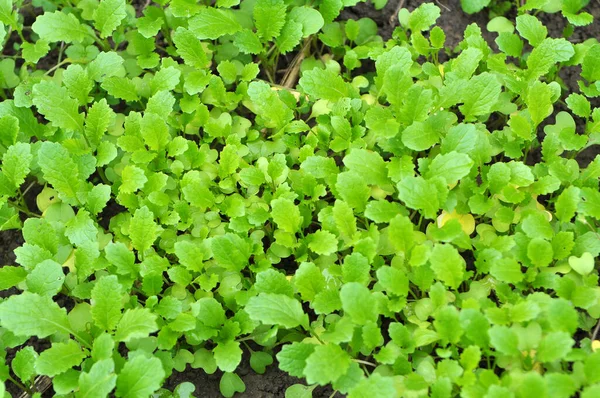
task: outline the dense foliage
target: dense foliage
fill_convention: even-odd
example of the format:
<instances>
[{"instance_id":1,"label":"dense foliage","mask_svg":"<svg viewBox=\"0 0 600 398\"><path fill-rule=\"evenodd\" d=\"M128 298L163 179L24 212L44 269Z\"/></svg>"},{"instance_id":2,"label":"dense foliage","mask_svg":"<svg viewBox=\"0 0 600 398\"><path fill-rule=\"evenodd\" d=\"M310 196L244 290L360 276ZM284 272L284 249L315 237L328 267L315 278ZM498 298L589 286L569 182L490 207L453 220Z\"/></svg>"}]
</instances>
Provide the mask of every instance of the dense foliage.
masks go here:
<instances>
[{"instance_id":1,"label":"dense foliage","mask_svg":"<svg viewBox=\"0 0 600 398\"><path fill-rule=\"evenodd\" d=\"M245 350L256 373L274 365L307 383L290 387L287 397L309 397L316 385L327 385L351 398L436 397L569 397L580 391L582 398L600 397L600 356L594 330L600 317L598 258L600 251L600 156L585 166L576 162L580 152L600 142L600 109L592 105L600 93L600 45L595 38L576 44L548 36L546 27L525 7L515 21L496 22L498 52L491 49L478 26L470 25L455 53L445 49L445 33L435 25L441 9L426 2L413 11L401 9L392 39L383 41L372 19L336 21L341 9L355 1L218 0L213 7L186 0L158 1L139 12L123 0L26 1L0 0L1 37L4 47L0 78L4 100L0 105L0 230L21 228L25 243L15 251L18 265L0 268L0 289L11 289L0 304L0 347L17 348L15 357L0 366L0 379L31 392L37 375L50 377L57 397L107 397L190 396L194 386L184 382L173 393L160 388L167 377L190 367L211 373L222 370L221 391L228 398L246 388L236 372ZM580 75L577 88L569 88L559 76L570 68ZM37 353L29 343L31 338L49 340L48 348ZM34 207L25 198L40 185Z\"/></svg>"},{"instance_id":2,"label":"dense foliage","mask_svg":"<svg viewBox=\"0 0 600 398\"><path fill-rule=\"evenodd\" d=\"M589 4L590 0L460 0L463 11L469 14L480 12L485 9L489 9L491 15L503 15L509 13L514 7L520 12L529 12L538 13L542 12L552 14L559 13L566 18L570 26L569 30L574 26L585 26L593 23L593 17L589 12L585 11L585 7Z\"/></svg>"}]
</instances>

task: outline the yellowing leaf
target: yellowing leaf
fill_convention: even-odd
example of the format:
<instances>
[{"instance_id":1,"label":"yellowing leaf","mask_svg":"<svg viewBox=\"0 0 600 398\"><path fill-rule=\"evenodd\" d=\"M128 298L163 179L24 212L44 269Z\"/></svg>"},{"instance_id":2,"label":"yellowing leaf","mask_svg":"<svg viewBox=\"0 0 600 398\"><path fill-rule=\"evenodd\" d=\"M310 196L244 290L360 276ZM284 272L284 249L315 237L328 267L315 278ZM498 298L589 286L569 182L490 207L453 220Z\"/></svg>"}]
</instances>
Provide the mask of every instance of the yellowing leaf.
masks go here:
<instances>
[{"instance_id":1,"label":"yellowing leaf","mask_svg":"<svg viewBox=\"0 0 600 398\"><path fill-rule=\"evenodd\" d=\"M474 217L470 214L459 214L454 210L448 214L444 209L440 215L437 219L437 224L439 228L443 227L449 220L456 219L461 225L461 227L465 234L470 235L474 232L475 228L475 221Z\"/></svg>"}]
</instances>

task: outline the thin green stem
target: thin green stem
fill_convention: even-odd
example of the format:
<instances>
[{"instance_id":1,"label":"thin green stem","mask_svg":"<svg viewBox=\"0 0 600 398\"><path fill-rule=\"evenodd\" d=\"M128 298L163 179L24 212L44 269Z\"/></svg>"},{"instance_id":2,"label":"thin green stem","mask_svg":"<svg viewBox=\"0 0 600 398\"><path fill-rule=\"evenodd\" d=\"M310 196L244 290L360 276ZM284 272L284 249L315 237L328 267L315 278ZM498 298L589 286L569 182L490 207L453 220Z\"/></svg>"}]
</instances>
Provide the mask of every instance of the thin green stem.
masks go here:
<instances>
[{"instance_id":1,"label":"thin green stem","mask_svg":"<svg viewBox=\"0 0 600 398\"><path fill-rule=\"evenodd\" d=\"M36 213L34 213L25 208L24 208L18 204L12 202L8 202L8 205L12 207L22 213L23 213L29 217L41 218L41 215Z\"/></svg>"},{"instance_id":2,"label":"thin green stem","mask_svg":"<svg viewBox=\"0 0 600 398\"><path fill-rule=\"evenodd\" d=\"M104 184L109 185L110 185L110 183L107 178L105 174L103 169L100 167L98 167L97 170L100 177Z\"/></svg>"},{"instance_id":3,"label":"thin green stem","mask_svg":"<svg viewBox=\"0 0 600 398\"><path fill-rule=\"evenodd\" d=\"M242 341L242 344L248 349L250 353L254 353L254 349L253 351L252 348L244 341Z\"/></svg>"},{"instance_id":4,"label":"thin green stem","mask_svg":"<svg viewBox=\"0 0 600 398\"><path fill-rule=\"evenodd\" d=\"M308 330L311 334L314 337L322 344L324 345L326 343L321 340L321 339L316 333L312 327L308 326Z\"/></svg>"},{"instance_id":5,"label":"thin green stem","mask_svg":"<svg viewBox=\"0 0 600 398\"><path fill-rule=\"evenodd\" d=\"M57 69L64 65L64 64L72 62L72 60L68 58L65 58L65 59L59 62L54 66L47 71L46 72L44 75L45 76L49 75Z\"/></svg>"},{"instance_id":6,"label":"thin green stem","mask_svg":"<svg viewBox=\"0 0 600 398\"><path fill-rule=\"evenodd\" d=\"M8 375L7 379L17 386L17 387L26 392L31 396L33 395L33 391L18 381L13 378L12 376Z\"/></svg>"},{"instance_id":7,"label":"thin green stem","mask_svg":"<svg viewBox=\"0 0 600 398\"><path fill-rule=\"evenodd\" d=\"M90 37L92 37L97 44L105 51L109 51L110 50L110 46L109 46L107 41L105 39L104 41L99 38L95 32L92 35L90 32Z\"/></svg>"}]
</instances>

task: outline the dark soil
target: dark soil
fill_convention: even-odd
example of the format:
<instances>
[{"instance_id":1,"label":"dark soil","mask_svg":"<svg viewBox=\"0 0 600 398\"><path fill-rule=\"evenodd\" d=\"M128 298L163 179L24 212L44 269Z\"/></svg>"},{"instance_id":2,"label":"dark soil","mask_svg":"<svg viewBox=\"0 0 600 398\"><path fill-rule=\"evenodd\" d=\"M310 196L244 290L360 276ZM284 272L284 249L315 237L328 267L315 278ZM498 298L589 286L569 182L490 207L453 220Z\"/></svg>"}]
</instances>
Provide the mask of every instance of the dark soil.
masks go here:
<instances>
[{"instance_id":1,"label":"dark soil","mask_svg":"<svg viewBox=\"0 0 600 398\"><path fill-rule=\"evenodd\" d=\"M23 239L20 230L9 230L0 232L0 266L11 265L15 265L15 261L16 257L13 251L17 248L23 244Z\"/></svg>"},{"instance_id":2,"label":"dark soil","mask_svg":"<svg viewBox=\"0 0 600 398\"><path fill-rule=\"evenodd\" d=\"M246 391L235 397L264 398L275 398L284 397L287 387L299 383L304 384L302 380L295 378L279 370L276 363L269 366L263 375L256 374L250 367L247 352L237 372L246 385ZM486 25L489 19L486 11L473 15L468 15L461 11L460 0L438 0L441 11L441 16L437 23L446 33L446 46L450 49L455 48L463 38L464 29L473 22L479 25L485 38L491 46L495 47L495 34L487 32ZM195 395L204 398L220 398L219 383L222 374L218 372L208 376L202 369L192 369L188 367L183 373L175 372L165 381L165 388L172 390L181 382L192 382L196 387ZM365 17L373 19L380 28L380 33L385 40L391 38L398 22L390 22L390 18L395 12L401 0L390 0L382 10L375 10L371 3L361 3L342 12L339 19L357 19ZM0 231L0 266L15 264L14 250L23 243L21 232L14 231ZM600 3L592 0L586 9L595 17L595 22L589 26L576 28L570 39L575 44L589 38L600 37ZM565 20L558 14L546 14L542 13L538 15L548 28L550 37L561 37L565 26ZM576 68L566 68L560 75L567 87L573 92L578 92L576 81L580 71ZM578 160L583 168L600 153L600 146L593 146L579 155ZM102 226L107 229L109 217L122 210L115 203L111 203L102 215ZM39 353L48 347L48 341L32 339L26 343L33 346ZM329 397L333 391L329 388L318 388L312 393L315 398ZM143 0L134 0L133 3L138 17L142 15L142 11L147 3ZM412 10L422 4L423 0L404 0L404 7ZM45 64L51 58L50 66L56 64L57 50L40 61ZM21 392L9 381L6 388L12 396L16 397ZM15 348L7 351L7 363L14 356ZM31 192L27 199L34 202L37 192ZM0 293L0 297L16 293L11 290ZM282 268L287 269L289 259L281 264ZM4 55L10 55L10 50L7 45ZM68 307L70 303L62 302L61 305ZM533 162L540 160L536 157Z\"/></svg>"},{"instance_id":3,"label":"dark soil","mask_svg":"<svg viewBox=\"0 0 600 398\"><path fill-rule=\"evenodd\" d=\"M482 30L483 35L490 45L494 45L495 33L488 32L486 28L489 18L488 12L484 10L471 16L463 12L459 0L430 0L437 3L441 10L441 15L436 24L444 30L446 37L446 47L453 48L462 41L465 28L475 22ZM384 40L390 39L397 23L390 23L390 19L402 0L390 0L382 10L376 10L370 2L360 3L353 7L343 10L339 18L341 20L347 19L372 18L380 28L380 34ZM588 39L600 36L600 2L591 1L585 10L594 16L594 23L584 27L577 27L569 39L572 43L578 43ZM551 14L541 13L537 15L548 29L549 36L557 38L562 36L567 21L559 14ZM424 2L423 0L404 0L403 7L411 11ZM514 11L506 16L512 19L516 16Z\"/></svg>"},{"instance_id":4,"label":"dark soil","mask_svg":"<svg viewBox=\"0 0 600 398\"><path fill-rule=\"evenodd\" d=\"M242 362L235 373L242 379L246 386L246 392L235 394L235 397L260 398L279 398L285 396L285 390L290 386L297 384L307 384L303 380L293 377L278 369L277 363L275 362L267 368L264 374L258 374L249 366L249 355L245 351ZM202 369L193 369L189 367L181 373L175 371L167 381L164 387L172 390L179 384L185 382L190 382L194 384L196 388L195 393L196 397L209 398L222 398L219 389L219 383L223 372L218 371L211 375L206 374ZM330 397L333 391L330 387L319 387L313 391L313 398L325 398ZM334 397L344 397L338 393Z\"/></svg>"}]
</instances>

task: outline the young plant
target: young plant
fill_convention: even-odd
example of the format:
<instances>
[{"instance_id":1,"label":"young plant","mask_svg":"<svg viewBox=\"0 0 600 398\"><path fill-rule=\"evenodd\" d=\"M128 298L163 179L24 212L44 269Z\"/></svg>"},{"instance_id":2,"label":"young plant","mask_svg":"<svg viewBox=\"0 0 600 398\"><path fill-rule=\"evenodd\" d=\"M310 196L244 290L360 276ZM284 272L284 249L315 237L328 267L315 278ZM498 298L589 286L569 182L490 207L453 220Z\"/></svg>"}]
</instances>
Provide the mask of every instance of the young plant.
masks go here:
<instances>
[{"instance_id":1,"label":"young plant","mask_svg":"<svg viewBox=\"0 0 600 398\"><path fill-rule=\"evenodd\" d=\"M308 384L290 386L287 396L310 396L317 386L327 386L351 398L417 396L596 396L599 380L598 323L600 312L597 259L600 254L600 156L580 165L581 153L600 141L600 111L591 104L600 91L600 46L594 39L574 45L564 38L552 38L535 15L524 14L498 31L498 53L492 50L475 24L468 27L454 57L444 55L445 33L435 25L441 10L426 2L411 12L402 9L393 39L383 42L372 19L334 21L343 5L326 2L288 4L280 0L218 2L213 6L173 0L136 10L122 0L41 5L44 9L23 35L35 48L41 40L39 58L34 61L23 40L12 37L14 82L0 105L0 196L2 229L20 228L26 242L15 250L16 265L0 267L0 289L12 289L0 303L0 345L17 353L0 367L0 379L34 395L40 378L51 381L56 396L103 397L191 396L195 387L186 381L170 392L163 388L168 377L189 367L211 374L220 371L220 391L228 398L246 389L237 372L246 352L254 372L275 366ZM559 83L558 70L580 66L579 94ZM21 4L1 2L2 14L22 18ZM25 209L24 200L38 190L35 209ZM295 51L287 71L280 71L282 58ZM50 346L42 350L30 342L42 340Z\"/></svg>"}]
</instances>

